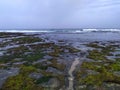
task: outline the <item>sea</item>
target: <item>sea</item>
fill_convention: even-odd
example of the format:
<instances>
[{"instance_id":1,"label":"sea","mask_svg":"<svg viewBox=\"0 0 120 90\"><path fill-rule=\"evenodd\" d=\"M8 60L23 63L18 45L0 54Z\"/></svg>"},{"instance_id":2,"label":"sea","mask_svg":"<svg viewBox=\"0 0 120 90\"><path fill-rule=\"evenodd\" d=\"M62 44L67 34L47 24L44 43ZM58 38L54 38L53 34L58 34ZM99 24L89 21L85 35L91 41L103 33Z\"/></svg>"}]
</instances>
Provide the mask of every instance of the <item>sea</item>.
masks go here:
<instances>
[{"instance_id":1,"label":"sea","mask_svg":"<svg viewBox=\"0 0 120 90\"><path fill-rule=\"evenodd\" d=\"M27 30L23 29L25 30L0 30L0 32L4 32L19 33L20 33L35 34L33 33L38 34L39 34L44 37L47 38L51 39L52 40L67 40L75 42L82 42L86 41L84 42L99 41L119 41L120 43L120 29L39 29L41 30L35 29L37 30L33 29Z\"/></svg>"}]
</instances>

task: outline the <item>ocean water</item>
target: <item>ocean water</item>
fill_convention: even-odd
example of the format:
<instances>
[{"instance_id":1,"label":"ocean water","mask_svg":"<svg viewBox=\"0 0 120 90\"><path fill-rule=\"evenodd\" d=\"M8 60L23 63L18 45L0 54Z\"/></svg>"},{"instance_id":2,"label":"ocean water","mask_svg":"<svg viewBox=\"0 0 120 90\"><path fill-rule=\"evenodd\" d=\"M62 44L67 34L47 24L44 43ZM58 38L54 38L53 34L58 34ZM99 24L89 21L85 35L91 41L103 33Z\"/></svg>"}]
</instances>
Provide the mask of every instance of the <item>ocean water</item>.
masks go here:
<instances>
[{"instance_id":1,"label":"ocean water","mask_svg":"<svg viewBox=\"0 0 120 90\"><path fill-rule=\"evenodd\" d=\"M48 38L52 40L67 40L75 42L82 42L86 41L84 42L99 41L120 41L120 29L43 29L39 30L0 30L0 32L16 32L21 33L34 34L34 33L41 34L44 36L42 37Z\"/></svg>"},{"instance_id":2,"label":"ocean water","mask_svg":"<svg viewBox=\"0 0 120 90\"><path fill-rule=\"evenodd\" d=\"M73 33L67 34L69 33L59 34L52 33L50 34L45 34L43 35L52 40L59 41L57 40L62 40L69 41L73 43L74 42L89 42L100 41L104 41L102 42L107 41L116 41L120 42L120 33L114 32L91 32L87 33Z\"/></svg>"},{"instance_id":3,"label":"ocean water","mask_svg":"<svg viewBox=\"0 0 120 90\"><path fill-rule=\"evenodd\" d=\"M52 40L68 40L74 42L84 42L99 41L120 41L120 29L79 29L81 30L77 29L79 30L73 29L68 30L70 29L62 29L56 30L52 29L54 30L48 30L47 32L47 30L43 32L41 31L36 32L39 33L37 32L41 33L45 33L42 35Z\"/></svg>"}]
</instances>

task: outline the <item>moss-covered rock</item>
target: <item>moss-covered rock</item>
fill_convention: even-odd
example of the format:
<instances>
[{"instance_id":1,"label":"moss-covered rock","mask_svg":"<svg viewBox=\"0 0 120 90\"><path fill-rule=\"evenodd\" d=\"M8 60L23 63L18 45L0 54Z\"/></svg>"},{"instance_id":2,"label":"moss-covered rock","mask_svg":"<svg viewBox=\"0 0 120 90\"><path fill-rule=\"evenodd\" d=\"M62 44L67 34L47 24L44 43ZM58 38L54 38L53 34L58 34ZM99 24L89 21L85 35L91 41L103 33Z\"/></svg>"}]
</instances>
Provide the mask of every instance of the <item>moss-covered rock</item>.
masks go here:
<instances>
[{"instance_id":1,"label":"moss-covered rock","mask_svg":"<svg viewBox=\"0 0 120 90\"><path fill-rule=\"evenodd\" d=\"M83 62L81 66L81 71L77 72L76 80L77 79L79 79L79 85L87 85L87 87L89 86L96 87L100 87L102 86L103 88L104 84L105 83L113 83L120 84L120 76L118 73L117 75L113 73L116 72L120 71L120 67L119 62L116 61L112 62L108 63L110 62L106 62L102 61L104 62ZM92 72L94 73L91 73Z\"/></svg>"},{"instance_id":2,"label":"moss-covered rock","mask_svg":"<svg viewBox=\"0 0 120 90\"><path fill-rule=\"evenodd\" d=\"M101 46L97 43L90 43L86 45L86 46L94 48L103 48L105 47Z\"/></svg>"},{"instance_id":3,"label":"moss-covered rock","mask_svg":"<svg viewBox=\"0 0 120 90\"><path fill-rule=\"evenodd\" d=\"M35 85L33 81L34 80L30 78L22 75L23 74L18 74L20 75L13 76L8 78L5 84L3 85L2 90L34 90Z\"/></svg>"},{"instance_id":4,"label":"moss-covered rock","mask_svg":"<svg viewBox=\"0 0 120 90\"><path fill-rule=\"evenodd\" d=\"M104 56L106 55L101 52L97 50L91 50L93 51L89 51L89 55L86 57L94 60L105 60L108 59Z\"/></svg>"},{"instance_id":5,"label":"moss-covered rock","mask_svg":"<svg viewBox=\"0 0 120 90\"><path fill-rule=\"evenodd\" d=\"M51 67L55 68L59 70L64 71L66 67L66 65L62 63L58 63L57 60L53 59L51 60L50 60L52 64L48 65Z\"/></svg>"},{"instance_id":6,"label":"moss-covered rock","mask_svg":"<svg viewBox=\"0 0 120 90\"><path fill-rule=\"evenodd\" d=\"M17 44L25 44L28 43L26 44L31 43L44 41L38 37L31 36L28 36L24 37L16 38L12 39L12 43L13 42Z\"/></svg>"}]
</instances>

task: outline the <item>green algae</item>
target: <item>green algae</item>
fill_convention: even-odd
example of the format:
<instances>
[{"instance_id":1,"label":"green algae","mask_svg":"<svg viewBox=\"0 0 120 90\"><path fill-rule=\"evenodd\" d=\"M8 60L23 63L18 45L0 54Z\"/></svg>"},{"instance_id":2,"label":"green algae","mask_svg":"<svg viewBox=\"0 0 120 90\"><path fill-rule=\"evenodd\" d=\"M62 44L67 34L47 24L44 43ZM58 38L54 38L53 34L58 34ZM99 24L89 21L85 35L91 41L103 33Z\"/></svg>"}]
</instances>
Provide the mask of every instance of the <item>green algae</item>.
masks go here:
<instances>
[{"instance_id":1,"label":"green algae","mask_svg":"<svg viewBox=\"0 0 120 90\"><path fill-rule=\"evenodd\" d=\"M36 63L34 66L35 68L43 70L48 70L46 69L50 66L47 65L43 65L42 63Z\"/></svg>"},{"instance_id":2,"label":"green algae","mask_svg":"<svg viewBox=\"0 0 120 90\"><path fill-rule=\"evenodd\" d=\"M24 37L16 38L12 39L12 42L19 44L23 44L28 43L26 44L31 43L44 41L38 37L30 36L26 36L28 37Z\"/></svg>"},{"instance_id":3,"label":"green algae","mask_svg":"<svg viewBox=\"0 0 120 90\"><path fill-rule=\"evenodd\" d=\"M16 36L24 36L24 34L22 33L12 33L4 32L0 32L0 38L6 38Z\"/></svg>"},{"instance_id":4,"label":"green algae","mask_svg":"<svg viewBox=\"0 0 120 90\"><path fill-rule=\"evenodd\" d=\"M42 58L43 58L44 54L40 52L34 52L36 53L29 54L24 56L23 61L33 62L38 60Z\"/></svg>"},{"instance_id":5,"label":"green algae","mask_svg":"<svg viewBox=\"0 0 120 90\"><path fill-rule=\"evenodd\" d=\"M6 50L5 54L1 57L0 58L0 63L3 64L10 63L12 67L16 67L20 68L19 74L15 76L9 77L4 84L2 88L2 90L35 90L42 90L47 89L47 88L37 84L47 82L52 78L57 78L60 82L60 87L57 88L61 88L65 83L65 75L52 73L53 72L46 72L46 71L48 67L52 67L57 69L61 71L64 71L66 67L63 63L58 63L57 60L50 60L51 63L47 65L39 64L38 63L34 65L33 62L34 62L41 59L46 54L41 52L45 51L48 48L50 48L56 53L60 54L64 52L64 48L54 44L55 43L51 43L33 44L33 46L31 43L44 41L39 38L31 36L27 36L27 37L12 38L10 42L6 42L6 43L7 44L2 46L10 45L14 45L18 44L21 46L11 48ZM29 74L32 73L35 72L39 72L43 74L44 75L43 78L41 78L37 80L31 78L30 79ZM13 63L18 62L24 62L24 61L26 62L17 66L13 65ZM30 44L32 45L23 45L25 44ZM2 66L1 66L1 68L6 68Z\"/></svg>"},{"instance_id":6,"label":"green algae","mask_svg":"<svg viewBox=\"0 0 120 90\"><path fill-rule=\"evenodd\" d=\"M89 55L86 57L94 60L105 60L108 59L104 56L106 55L101 52L97 50L91 50L93 51L89 51Z\"/></svg>"},{"instance_id":7,"label":"green algae","mask_svg":"<svg viewBox=\"0 0 120 90\"><path fill-rule=\"evenodd\" d=\"M109 45L101 47L99 45L95 44L91 44L89 45L88 46L96 48L97 49L90 50L88 53L87 58L89 58L93 60L91 61L86 61L85 63L85 61L81 64L80 69L76 74L76 80L78 80L77 83L78 86L84 85L86 86L82 89L86 89L90 90L90 87L96 87L96 89L98 89L102 87L103 88L104 86L105 88L104 83L110 84L109 83L119 84L120 86L120 73L119 75L120 67L120 59L118 58L114 58L114 60L110 60L105 56L114 56L110 53L113 52L115 52L117 47L119 46Z\"/></svg>"},{"instance_id":8,"label":"green algae","mask_svg":"<svg viewBox=\"0 0 120 90\"><path fill-rule=\"evenodd\" d=\"M119 71L120 69L120 65L117 63L110 64L106 66L107 65L99 64L97 66L97 64L93 62L94 63L89 62L91 63L87 62L85 62L81 65L81 69L85 70L84 71L80 70L82 71L78 72L76 78L79 79L79 83L82 84L95 86L99 86L103 85L104 82L108 82L108 81L112 83L115 83L120 84L120 76L116 76L114 73L115 71ZM93 72L89 71L92 73L90 75L88 71L89 70L95 71Z\"/></svg>"},{"instance_id":9,"label":"green algae","mask_svg":"<svg viewBox=\"0 0 120 90\"><path fill-rule=\"evenodd\" d=\"M16 47L8 49L6 53L9 53L14 55L18 54L17 55L25 54L23 53L28 52L30 51L29 48L23 45L18 46L20 47Z\"/></svg>"},{"instance_id":10,"label":"green algae","mask_svg":"<svg viewBox=\"0 0 120 90\"><path fill-rule=\"evenodd\" d=\"M34 90L35 85L33 81L34 80L30 78L22 75L23 74L20 74L12 77L10 77L5 81L7 82L3 85L2 90Z\"/></svg>"},{"instance_id":11,"label":"green algae","mask_svg":"<svg viewBox=\"0 0 120 90\"><path fill-rule=\"evenodd\" d=\"M49 61L53 64L50 64L49 66L57 69L61 71L64 71L66 67L66 65L62 63L58 63L57 60L53 59Z\"/></svg>"},{"instance_id":12,"label":"green algae","mask_svg":"<svg viewBox=\"0 0 120 90\"><path fill-rule=\"evenodd\" d=\"M96 43L90 43L86 45L86 46L94 48L104 48L104 47L99 45Z\"/></svg>"},{"instance_id":13,"label":"green algae","mask_svg":"<svg viewBox=\"0 0 120 90\"><path fill-rule=\"evenodd\" d=\"M23 46L20 46L20 47L9 49L6 54L7 54L9 55L4 55L0 57L0 62L2 63L13 62L17 61L14 59L19 58L21 58L20 62L21 61L27 61L31 62L36 61L42 58L44 55L41 51L36 51L26 55L25 52L31 52L29 49Z\"/></svg>"}]
</instances>

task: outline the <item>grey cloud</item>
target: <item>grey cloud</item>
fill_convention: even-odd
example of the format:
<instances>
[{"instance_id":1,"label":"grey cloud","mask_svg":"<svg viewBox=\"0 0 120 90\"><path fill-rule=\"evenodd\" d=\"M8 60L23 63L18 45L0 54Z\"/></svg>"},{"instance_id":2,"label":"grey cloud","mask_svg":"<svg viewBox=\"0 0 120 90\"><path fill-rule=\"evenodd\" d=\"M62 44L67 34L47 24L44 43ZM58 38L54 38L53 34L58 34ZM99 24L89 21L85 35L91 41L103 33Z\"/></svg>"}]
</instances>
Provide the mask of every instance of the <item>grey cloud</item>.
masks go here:
<instances>
[{"instance_id":1,"label":"grey cloud","mask_svg":"<svg viewBox=\"0 0 120 90\"><path fill-rule=\"evenodd\" d=\"M118 28L120 27L119 23L120 23L119 17L120 13L120 1L118 0L0 0L0 27L3 28L67 28L65 27L70 28Z\"/></svg>"}]
</instances>

